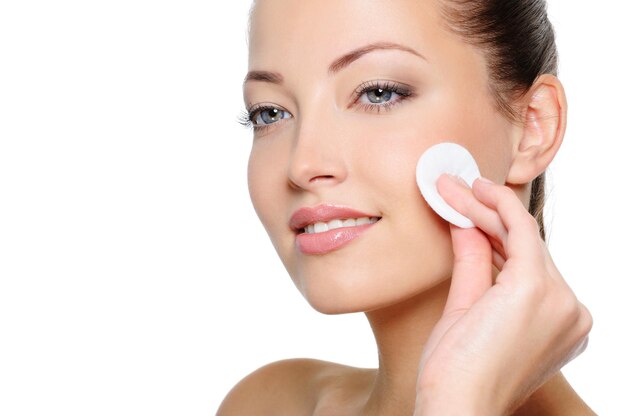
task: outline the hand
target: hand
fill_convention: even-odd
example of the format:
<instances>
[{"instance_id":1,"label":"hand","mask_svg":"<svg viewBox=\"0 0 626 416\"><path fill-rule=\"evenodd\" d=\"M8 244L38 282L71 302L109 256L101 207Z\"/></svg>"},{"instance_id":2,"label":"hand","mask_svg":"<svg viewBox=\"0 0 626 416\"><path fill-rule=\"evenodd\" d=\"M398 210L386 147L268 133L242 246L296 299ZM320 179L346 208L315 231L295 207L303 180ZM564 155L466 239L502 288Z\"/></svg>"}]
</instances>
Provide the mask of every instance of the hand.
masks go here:
<instances>
[{"instance_id":1,"label":"hand","mask_svg":"<svg viewBox=\"0 0 626 416\"><path fill-rule=\"evenodd\" d=\"M454 256L454 264L449 295L441 318L434 328L424 348L418 375L415 415L506 415L514 411L538 388L586 348L592 321L589 311L578 300L557 269L540 234L537 222L527 210L511 188L496 184L489 184L476 180L471 189L462 181L456 182L445 174L437 182L439 193L455 209L472 220L478 228L464 229L450 224ZM492 275L499 271L494 283Z\"/></svg>"}]
</instances>

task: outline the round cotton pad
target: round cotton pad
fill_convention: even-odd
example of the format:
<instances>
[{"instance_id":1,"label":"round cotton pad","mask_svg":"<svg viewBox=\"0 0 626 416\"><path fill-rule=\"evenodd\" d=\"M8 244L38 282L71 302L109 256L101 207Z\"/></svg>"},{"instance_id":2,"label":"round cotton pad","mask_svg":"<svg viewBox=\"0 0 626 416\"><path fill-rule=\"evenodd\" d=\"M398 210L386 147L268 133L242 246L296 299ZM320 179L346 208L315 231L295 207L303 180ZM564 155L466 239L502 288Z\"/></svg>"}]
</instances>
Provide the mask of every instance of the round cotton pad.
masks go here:
<instances>
[{"instance_id":1,"label":"round cotton pad","mask_svg":"<svg viewBox=\"0 0 626 416\"><path fill-rule=\"evenodd\" d=\"M462 228L471 228L476 226L471 220L452 208L439 194L436 187L436 181L444 173L455 175L461 178L471 187L475 179L481 176L476 162L468 150L457 143L443 142L435 145L426 150L419 159L416 169L416 181L422 195L435 212L450 223Z\"/></svg>"}]
</instances>

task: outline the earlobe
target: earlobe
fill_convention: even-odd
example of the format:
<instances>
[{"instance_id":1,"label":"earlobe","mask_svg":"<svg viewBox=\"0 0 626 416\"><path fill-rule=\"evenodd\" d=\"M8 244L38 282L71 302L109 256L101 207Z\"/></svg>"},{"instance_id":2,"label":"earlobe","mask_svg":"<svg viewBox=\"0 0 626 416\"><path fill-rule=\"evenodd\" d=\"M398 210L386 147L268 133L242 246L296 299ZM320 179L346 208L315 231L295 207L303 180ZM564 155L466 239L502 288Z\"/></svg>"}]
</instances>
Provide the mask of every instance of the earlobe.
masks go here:
<instances>
[{"instance_id":1,"label":"earlobe","mask_svg":"<svg viewBox=\"0 0 626 416\"><path fill-rule=\"evenodd\" d=\"M567 117L567 104L564 89L559 79L552 74L543 74L535 82L529 91L522 99L525 104L525 117L524 124L520 131L520 139L514 144L512 160L507 179L507 183L514 184L524 184L528 183L545 171L548 166L554 158L561 145L565 133Z\"/></svg>"}]
</instances>

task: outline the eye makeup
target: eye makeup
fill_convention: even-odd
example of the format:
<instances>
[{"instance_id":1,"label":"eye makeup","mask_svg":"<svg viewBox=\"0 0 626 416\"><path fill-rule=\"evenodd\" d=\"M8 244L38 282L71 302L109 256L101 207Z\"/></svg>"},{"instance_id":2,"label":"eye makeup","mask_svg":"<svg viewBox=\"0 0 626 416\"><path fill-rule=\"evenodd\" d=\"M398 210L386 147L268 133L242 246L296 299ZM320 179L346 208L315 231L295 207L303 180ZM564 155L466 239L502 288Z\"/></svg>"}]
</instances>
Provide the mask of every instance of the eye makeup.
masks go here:
<instances>
[{"instance_id":1,"label":"eye makeup","mask_svg":"<svg viewBox=\"0 0 626 416\"><path fill-rule=\"evenodd\" d=\"M353 95L353 102L352 106L356 105L358 108L362 108L368 111L374 111L379 113L382 111L387 111L394 106L413 96L414 92L411 87L392 81L369 81L362 84L358 87ZM398 100L392 101L388 101L380 105L372 103L362 103L358 102L363 94L367 94L364 97L377 99L384 91L388 91L399 96ZM370 95L373 91L374 95Z\"/></svg>"},{"instance_id":2,"label":"eye makeup","mask_svg":"<svg viewBox=\"0 0 626 416\"><path fill-rule=\"evenodd\" d=\"M348 108L353 108L362 109L368 112L374 112L379 113L383 111L388 111L396 105L401 103L415 95L415 91L412 87L392 81L382 80L366 81L358 86L352 96L351 103ZM278 123L283 119L293 118L292 117L287 111L273 105L263 104L253 106L247 110L243 110L237 121L245 127L251 128L256 132L264 131ZM270 119L280 116L278 120L268 123L268 116ZM375 100L371 101L361 102L361 97L365 97L366 100ZM394 94L398 97L394 101L391 100ZM386 96L390 100L382 101Z\"/></svg>"}]
</instances>

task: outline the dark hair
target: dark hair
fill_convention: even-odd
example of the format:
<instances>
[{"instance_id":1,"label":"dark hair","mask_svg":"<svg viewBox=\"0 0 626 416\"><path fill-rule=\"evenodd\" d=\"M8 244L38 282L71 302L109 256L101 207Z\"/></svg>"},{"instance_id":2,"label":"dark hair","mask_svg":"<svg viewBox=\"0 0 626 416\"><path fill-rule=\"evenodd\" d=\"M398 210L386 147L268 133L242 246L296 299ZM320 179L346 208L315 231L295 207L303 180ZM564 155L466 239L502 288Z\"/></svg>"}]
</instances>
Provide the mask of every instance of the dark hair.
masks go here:
<instances>
[{"instance_id":1,"label":"dark hair","mask_svg":"<svg viewBox=\"0 0 626 416\"><path fill-rule=\"evenodd\" d=\"M534 82L541 74L548 73L556 76L558 72L558 57L553 26L548 18L545 0L440 0L443 18L449 30L458 35L468 43L481 49L485 54L491 82L490 88L497 108L512 122L523 123L512 102L530 90ZM541 238L545 241L543 210L545 203L545 171L532 181L529 211L538 222Z\"/></svg>"}]
</instances>

